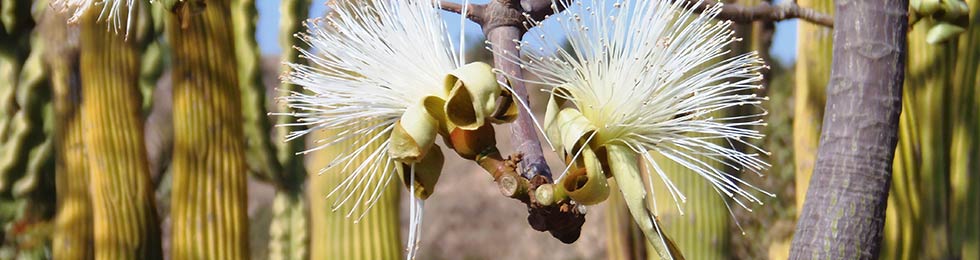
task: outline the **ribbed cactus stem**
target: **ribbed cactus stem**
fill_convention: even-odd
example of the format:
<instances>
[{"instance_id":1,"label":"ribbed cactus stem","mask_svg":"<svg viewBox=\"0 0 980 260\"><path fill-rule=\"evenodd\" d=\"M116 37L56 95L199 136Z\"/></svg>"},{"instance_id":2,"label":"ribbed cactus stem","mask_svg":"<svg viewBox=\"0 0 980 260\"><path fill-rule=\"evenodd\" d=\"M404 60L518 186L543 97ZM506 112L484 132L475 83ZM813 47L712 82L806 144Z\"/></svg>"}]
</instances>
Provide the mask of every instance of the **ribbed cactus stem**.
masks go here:
<instances>
[{"instance_id":1,"label":"ribbed cactus stem","mask_svg":"<svg viewBox=\"0 0 980 260\"><path fill-rule=\"evenodd\" d=\"M676 187L688 198L686 202L679 202L682 210L683 215L678 209L666 186L654 176L654 190L658 191L652 196L656 201L656 206L657 213L660 218L664 234L673 240L683 254L686 259L726 259L729 254L729 223L732 218L724 203L723 198L704 178L689 169L655 153L654 158ZM648 245L648 251L655 250ZM651 171L644 174L656 174Z\"/></svg>"},{"instance_id":2,"label":"ribbed cactus stem","mask_svg":"<svg viewBox=\"0 0 980 260\"><path fill-rule=\"evenodd\" d=\"M240 93L237 81L236 63L234 53L229 0L208 1L199 14L188 10L178 10L177 14L171 13L168 18L168 38L173 49L173 97L174 145L172 168L173 176L171 207L172 230L171 255L172 259L249 259L246 190L247 167L245 162Z\"/></svg>"},{"instance_id":3,"label":"ribbed cactus stem","mask_svg":"<svg viewBox=\"0 0 980 260\"><path fill-rule=\"evenodd\" d=\"M234 38L242 103L243 125L247 148L246 156L251 171L260 178L280 182L282 168L279 162L270 135L271 126L266 107L266 88L262 80L260 51L255 36L256 24L258 17L254 0L233 0L231 5L234 30Z\"/></svg>"},{"instance_id":4,"label":"ribbed cactus stem","mask_svg":"<svg viewBox=\"0 0 980 260\"><path fill-rule=\"evenodd\" d=\"M980 68L980 51L976 46L980 45L980 28L973 26L959 39L957 65L953 80L955 103L953 125L950 173L951 192L950 196L951 240L951 251L961 259L980 259L980 188L980 139L980 92L977 88L980 84L980 78L975 74ZM970 0L968 4L970 8L970 24L976 25L980 20L980 1Z\"/></svg>"},{"instance_id":5,"label":"ribbed cactus stem","mask_svg":"<svg viewBox=\"0 0 980 260\"><path fill-rule=\"evenodd\" d=\"M295 35L303 30L302 22L308 17L309 12L310 0L282 0L280 6L280 46L282 46L282 56L283 62L298 64L305 63L305 59L300 58L299 52L296 48L306 48L304 43ZM286 182L301 182L305 177L303 161L301 157L296 156L297 152L302 151L305 147L304 142L279 142L278 157L285 174L284 178ZM280 96L288 96L290 92L303 92L302 88L296 85L284 84L279 87ZM277 132L279 136L278 140L283 140L286 134L303 126L280 127ZM279 124L296 122L295 118L288 116L281 116L277 118ZM279 107L280 111L288 111L283 107Z\"/></svg>"},{"instance_id":6,"label":"ribbed cactus stem","mask_svg":"<svg viewBox=\"0 0 980 260\"><path fill-rule=\"evenodd\" d=\"M347 175L340 171L342 167L336 167L319 175L315 174L342 153L348 145L337 145L312 153L308 159L310 176L309 195L311 222L310 259L346 259L351 260L402 259L402 246L400 238L399 211L399 193L401 185L396 176L391 180L374 206L356 223L358 216L345 217L353 205L349 203L333 211L335 198L324 198L328 194L342 182ZM318 136L334 134L329 131L317 132ZM366 158L355 158L355 160L363 160Z\"/></svg>"},{"instance_id":7,"label":"ribbed cactus stem","mask_svg":"<svg viewBox=\"0 0 980 260\"><path fill-rule=\"evenodd\" d=\"M138 49L132 41L126 42L123 37L105 29L104 24L97 22L98 12L89 12L82 19L80 71L81 69L83 98L81 109L81 123L90 178L90 194L93 207L95 259L162 259L159 226L154 204L153 188L151 184L144 140L141 101L138 85L140 63Z\"/></svg>"},{"instance_id":8,"label":"ribbed cactus stem","mask_svg":"<svg viewBox=\"0 0 980 260\"><path fill-rule=\"evenodd\" d=\"M647 242L638 226L635 223L630 215L625 201L614 179L609 179L610 193L606 206L606 225L608 229L607 251L609 260L621 260L648 259ZM651 257L656 257L656 253L653 253Z\"/></svg>"},{"instance_id":9,"label":"ribbed cactus stem","mask_svg":"<svg viewBox=\"0 0 980 260\"><path fill-rule=\"evenodd\" d=\"M796 203L798 211L802 209L803 203L816 160L816 155L826 96L825 89L829 80L832 55L832 29L804 22L799 24L797 62L795 72L796 83L794 96L795 102L793 125L793 143L794 159L796 167ZM798 4L802 7L810 8L815 11L832 14L834 10L833 0L799 0Z\"/></svg>"},{"instance_id":10,"label":"ribbed cactus stem","mask_svg":"<svg viewBox=\"0 0 980 260\"><path fill-rule=\"evenodd\" d=\"M273 260L298 259L307 259L309 255L307 231L309 227L307 221L303 195L294 191L277 191L272 205L274 218L271 221L269 228L269 238L270 242L268 259Z\"/></svg>"},{"instance_id":11,"label":"ribbed cactus stem","mask_svg":"<svg viewBox=\"0 0 980 260\"><path fill-rule=\"evenodd\" d=\"M77 110L61 118L62 122L61 128L58 138L58 147L56 175L56 184L58 199L58 211L55 223L55 230L52 240L52 255L54 259L78 260L91 259L93 255L93 228L91 204L88 194L89 179L85 155L80 115ZM56 100L62 103L70 102L67 95Z\"/></svg>"},{"instance_id":12,"label":"ribbed cactus stem","mask_svg":"<svg viewBox=\"0 0 980 260\"><path fill-rule=\"evenodd\" d=\"M51 251L53 259L79 260L92 259L94 255L93 240L93 225L91 203L88 192L89 182L87 160L85 154L81 121L80 100L81 83L76 80L79 76L78 42L68 38L68 26L64 24L65 17L54 12L46 12L45 19L52 19L58 26L45 33L47 40L63 43L60 50L46 54L46 60L51 68L50 81L53 94L53 101L57 125L54 135L56 165L55 172L55 182L57 198L57 213L54 223L54 231L52 235Z\"/></svg>"}]
</instances>

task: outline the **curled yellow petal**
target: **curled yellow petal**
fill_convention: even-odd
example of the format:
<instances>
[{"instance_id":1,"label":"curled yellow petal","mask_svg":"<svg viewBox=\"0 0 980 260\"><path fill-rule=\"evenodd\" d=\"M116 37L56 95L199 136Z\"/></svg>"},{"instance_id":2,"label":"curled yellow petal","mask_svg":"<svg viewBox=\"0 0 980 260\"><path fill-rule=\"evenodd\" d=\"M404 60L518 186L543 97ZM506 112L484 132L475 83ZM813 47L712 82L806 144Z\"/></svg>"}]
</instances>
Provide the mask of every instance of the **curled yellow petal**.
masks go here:
<instances>
[{"instance_id":1,"label":"curled yellow petal","mask_svg":"<svg viewBox=\"0 0 980 260\"><path fill-rule=\"evenodd\" d=\"M519 114L517 103L518 101L511 96L514 94L508 91L504 90L501 95L501 97L510 97L511 101L504 104L507 107L502 109L498 103L497 111L503 111L503 113L494 115L489 118L490 122L496 124L501 124L510 122L515 121Z\"/></svg>"},{"instance_id":2,"label":"curled yellow petal","mask_svg":"<svg viewBox=\"0 0 980 260\"><path fill-rule=\"evenodd\" d=\"M545 133L555 147L562 147L561 133L560 129L556 125L559 114L562 110L561 107L567 101L561 95L567 93L564 87L559 86L553 89L546 107L544 122Z\"/></svg>"},{"instance_id":3,"label":"curled yellow petal","mask_svg":"<svg viewBox=\"0 0 980 260\"><path fill-rule=\"evenodd\" d=\"M562 188L565 190L569 197L578 202L585 205L592 205L600 203L604 201L608 198L610 189L600 161L597 157L595 152L588 146L584 146L581 157L573 163L574 169L567 174L561 181Z\"/></svg>"},{"instance_id":4,"label":"curled yellow petal","mask_svg":"<svg viewBox=\"0 0 980 260\"><path fill-rule=\"evenodd\" d=\"M434 96L429 96L423 99L422 104L425 109L434 120L436 122L437 128L438 133L443 136L448 136L455 127L453 124L448 121L447 115L445 109L446 101L442 98Z\"/></svg>"},{"instance_id":5,"label":"curled yellow petal","mask_svg":"<svg viewBox=\"0 0 980 260\"><path fill-rule=\"evenodd\" d=\"M609 167L623 195L629 210L635 222L641 230L649 243L654 247L659 255L663 259L683 259L679 252L660 230L661 227L653 211L649 209L646 203L646 191L642 180L640 174L638 155L626 145L615 143L605 145L607 150Z\"/></svg>"},{"instance_id":6,"label":"curled yellow petal","mask_svg":"<svg viewBox=\"0 0 980 260\"><path fill-rule=\"evenodd\" d=\"M413 164L402 164L402 167L396 167L399 175L406 186L412 185L415 189L415 196L420 199L426 199L434 193L435 187L441 174L444 162L444 157L440 147L436 145L433 145L422 160ZM412 178L408 174L414 172L414 183L411 183ZM414 170L410 168L414 166Z\"/></svg>"},{"instance_id":7,"label":"curled yellow petal","mask_svg":"<svg viewBox=\"0 0 980 260\"><path fill-rule=\"evenodd\" d=\"M496 108L496 103L501 94L501 90L492 71L492 67L485 63L477 62L465 65L452 72L446 77L445 84L450 90L448 98L445 105L445 109L449 122L464 130L474 130L483 125L486 118L492 115Z\"/></svg>"},{"instance_id":8,"label":"curled yellow petal","mask_svg":"<svg viewBox=\"0 0 980 260\"><path fill-rule=\"evenodd\" d=\"M552 140L558 139L563 144L564 152L568 154L575 154L582 145L588 145L584 143L595 132L597 128L577 110L572 108L566 108L560 111L552 126L557 128L558 138Z\"/></svg>"},{"instance_id":9,"label":"curled yellow petal","mask_svg":"<svg viewBox=\"0 0 980 260\"><path fill-rule=\"evenodd\" d=\"M408 108L399 121L395 125L390 137L389 154L393 159L406 163L416 163L423 159L434 143L437 132L438 123L422 105L415 105Z\"/></svg>"}]
</instances>

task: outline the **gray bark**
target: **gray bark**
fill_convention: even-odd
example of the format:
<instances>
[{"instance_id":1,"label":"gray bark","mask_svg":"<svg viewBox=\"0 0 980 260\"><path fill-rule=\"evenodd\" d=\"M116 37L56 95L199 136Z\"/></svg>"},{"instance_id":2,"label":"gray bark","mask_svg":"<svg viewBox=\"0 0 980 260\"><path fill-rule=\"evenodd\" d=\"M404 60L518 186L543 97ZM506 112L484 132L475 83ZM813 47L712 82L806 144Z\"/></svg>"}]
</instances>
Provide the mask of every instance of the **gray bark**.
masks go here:
<instances>
[{"instance_id":1,"label":"gray bark","mask_svg":"<svg viewBox=\"0 0 980 260\"><path fill-rule=\"evenodd\" d=\"M793 241L790 259L876 259L880 250L895 147L897 142L905 64L908 0L842 0L836 2L836 18L834 30L834 54L830 81L827 90L828 95L816 165Z\"/></svg>"}]
</instances>

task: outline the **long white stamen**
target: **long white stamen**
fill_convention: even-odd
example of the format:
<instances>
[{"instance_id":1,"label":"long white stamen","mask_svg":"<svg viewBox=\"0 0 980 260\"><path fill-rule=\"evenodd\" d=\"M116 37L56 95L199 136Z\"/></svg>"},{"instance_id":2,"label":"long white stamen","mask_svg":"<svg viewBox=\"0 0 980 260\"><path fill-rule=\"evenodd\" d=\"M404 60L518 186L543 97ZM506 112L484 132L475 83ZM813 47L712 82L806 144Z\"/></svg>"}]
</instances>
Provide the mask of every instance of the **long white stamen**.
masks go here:
<instances>
[{"instance_id":1,"label":"long white stamen","mask_svg":"<svg viewBox=\"0 0 980 260\"><path fill-rule=\"evenodd\" d=\"M326 196L333 199L333 208L338 209L345 205L351 205L345 215L359 219L377 202L387 183L395 175L397 164L388 154L389 138L395 126L408 107L417 103L427 96L444 96L444 76L461 65L463 52L456 52L451 45L455 40L448 37L446 26L439 14L437 1L376 1L368 5L356 0L337 0L332 3L332 15L306 22L307 31L296 35L311 48L297 48L308 64L287 64L291 70L282 80L286 83L302 86L304 91L291 93L278 99L286 104L291 111L271 115L297 117L296 121L281 126L306 126L302 129L287 134L287 140L298 140L314 131L330 130L334 133L314 141L315 145L302 153L307 153L328 148L343 150L321 172L329 170L341 173L345 178Z\"/></svg>"}]
</instances>

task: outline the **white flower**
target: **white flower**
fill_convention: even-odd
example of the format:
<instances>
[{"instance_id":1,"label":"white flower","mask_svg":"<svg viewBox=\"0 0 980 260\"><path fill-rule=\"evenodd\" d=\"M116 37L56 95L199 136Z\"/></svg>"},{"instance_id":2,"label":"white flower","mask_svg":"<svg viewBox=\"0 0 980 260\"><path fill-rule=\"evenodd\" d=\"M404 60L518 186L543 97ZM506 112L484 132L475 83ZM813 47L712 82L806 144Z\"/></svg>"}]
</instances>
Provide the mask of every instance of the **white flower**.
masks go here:
<instances>
[{"instance_id":1,"label":"white flower","mask_svg":"<svg viewBox=\"0 0 980 260\"><path fill-rule=\"evenodd\" d=\"M107 22L107 26L117 32L121 29L128 33L132 25L135 10L137 9L137 4L136 0L54 0L51 5L58 8L62 11L72 14L67 22L73 23L78 22L81 17L93 7L101 7L98 20ZM122 22L125 18L125 23Z\"/></svg>"},{"instance_id":2,"label":"white flower","mask_svg":"<svg viewBox=\"0 0 980 260\"><path fill-rule=\"evenodd\" d=\"M570 8L553 17L559 24L572 49L560 49L560 39L553 39L542 32L530 32L527 38L536 42L520 42L526 58L522 66L540 80L531 82L543 84L553 96L549 116L545 121L551 138L570 157L579 157L585 147L577 148L576 143L586 143L595 150L605 149L610 153L608 163L615 164L617 159L635 161L639 155L665 184L676 202L686 199L660 168L652 153L657 153L687 168L708 180L715 189L744 207L743 201L762 203L752 192L743 189L742 184L758 192L764 192L712 165L720 163L734 169L758 172L770 166L755 153L747 154L736 149L734 144L738 143L760 152L764 152L747 141L764 137L750 127L765 125L761 119L764 114L729 116L722 113L726 109L741 106L757 106L766 99L751 93L760 87L764 63L755 52L730 56L727 46L735 40L730 21L713 20L722 8L720 3L698 15L684 1L652 0L648 1L559 1ZM658 240L649 233L659 230L650 210L641 204L646 192L652 192L652 179L643 180L631 173L627 176L616 170L637 171L632 165L610 165L624 193L633 192L630 210L651 241ZM497 52L515 62L520 62L518 54ZM567 100L572 107L559 112L561 100ZM624 153L614 159L613 150ZM633 186L639 190L630 191L627 186Z\"/></svg>"},{"instance_id":3,"label":"white flower","mask_svg":"<svg viewBox=\"0 0 980 260\"><path fill-rule=\"evenodd\" d=\"M446 75L463 65L461 56L453 52L452 42L438 12L438 2L427 0L399 1L374 1L369 4L354 0L333 1L333 13L325 18L306 23L307 33L299 35L312 49L300 51L310 65L288 64L292 70L285 78L284 82L302 86L307 92L281 97L296 112L288 114L300 118L293 125L304 125L306 129L288 134L287 141L321 129L338 130L338 134L316 141L316 145L306 153L345 143L355 143L322 171L339 167L346 176L345 180L327 196L337 198L336 207L346 203L355 203L348 215L369 210L395 176L403 162L392 157L388 149L397 145L389 140L408 111L411 116L422 100L430 96L445 97L448 93L444 86ZM413 198L410 207L411 222L408 258L414 258L419 243L423 203L421 198L416 197L415 186L409 184ZM414 184L416 167L413 163L407 178Z\"/></svg>"}]
</instances>

